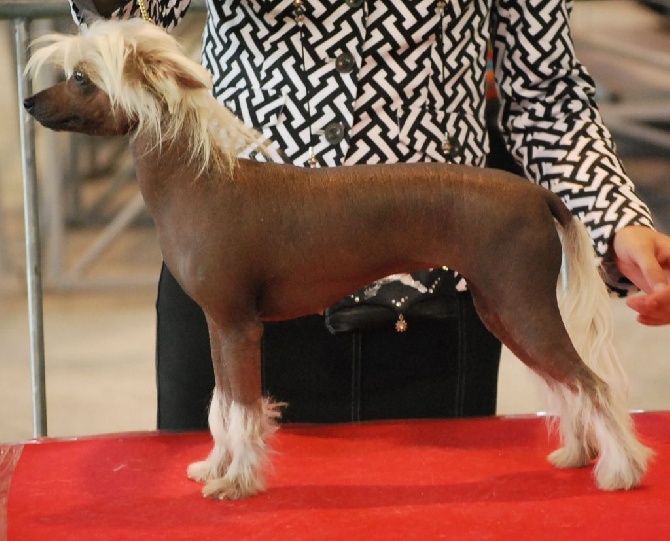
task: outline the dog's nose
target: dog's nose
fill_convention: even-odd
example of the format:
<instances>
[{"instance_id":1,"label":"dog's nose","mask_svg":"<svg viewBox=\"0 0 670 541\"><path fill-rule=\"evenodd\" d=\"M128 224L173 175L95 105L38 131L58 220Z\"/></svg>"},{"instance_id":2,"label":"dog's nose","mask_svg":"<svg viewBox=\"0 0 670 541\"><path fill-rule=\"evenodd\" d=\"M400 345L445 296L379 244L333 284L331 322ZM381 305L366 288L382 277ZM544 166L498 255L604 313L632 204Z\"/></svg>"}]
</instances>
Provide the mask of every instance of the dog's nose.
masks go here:
<instances>
[{"instance_id":1,"label":"dog's nose","mask_svg":"<svg viewBox=\"0 0 670 541\"><path fill-rule=\"evenodd\" d=\"M33 108L35 104L35 100L34 96L29 96L31 97L25 98L23 103L24 107L27 111L29 111Z\"/></svg>"}]
</instances>

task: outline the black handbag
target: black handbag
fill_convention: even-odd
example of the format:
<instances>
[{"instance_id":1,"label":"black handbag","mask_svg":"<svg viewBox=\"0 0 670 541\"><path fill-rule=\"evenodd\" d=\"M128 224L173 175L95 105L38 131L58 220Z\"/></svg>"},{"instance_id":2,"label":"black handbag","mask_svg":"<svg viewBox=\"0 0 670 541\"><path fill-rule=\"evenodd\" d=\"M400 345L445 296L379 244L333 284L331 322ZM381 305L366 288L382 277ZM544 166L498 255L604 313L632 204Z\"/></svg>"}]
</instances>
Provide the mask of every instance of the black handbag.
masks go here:
<instances>
[{"instance_id":1,"label":"black handbag","mask_svg":"<svg viewBox=\"0 0 670 541\"><path fill-rule=\"evenodd\" d=\"M456 285L462 278L445 267L442 267L408 274L394 275L374 283L350 295L328 308L324 314L326 327L332 334L375 329L394 325L397 332L404 332L412 322L430 319L442 319L457 318L458 312Z\"/></svg>"}]
</instances>

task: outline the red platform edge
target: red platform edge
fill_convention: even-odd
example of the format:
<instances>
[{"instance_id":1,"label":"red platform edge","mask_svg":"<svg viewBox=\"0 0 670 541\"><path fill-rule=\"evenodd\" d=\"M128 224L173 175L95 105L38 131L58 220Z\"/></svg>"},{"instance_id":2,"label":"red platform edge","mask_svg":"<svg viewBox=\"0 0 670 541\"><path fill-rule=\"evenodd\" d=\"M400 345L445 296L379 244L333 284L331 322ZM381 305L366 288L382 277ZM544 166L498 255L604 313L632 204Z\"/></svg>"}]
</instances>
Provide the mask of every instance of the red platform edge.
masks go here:
<instances>
[{"instance_id":1,"label":"red platform edge","mask_svg":"<svg viewBox=\"0 0 670 541\"><path fill-rule=\"evenodd\" d=\"M186 464L206 457L211 443L208 433L168 434L124 434L72 440L44 440L0 448L0 520L5 519L5 534L10 541L29 541L33 539L83 540L234 539L519 539L573 539L577 534L588 539L670 539L670 413L646 413L633 416L641 438L657 452L643 486L628 492L605 493L594 488L591 468L561 471L549 466L545 457L557 445L541 418L497 418L462 420L383 422L343 425L283 426L273 440L275 452L267 493L238 502L220 502L201 498L200 485L185 478Z\"/></svg>"}]
</instances>

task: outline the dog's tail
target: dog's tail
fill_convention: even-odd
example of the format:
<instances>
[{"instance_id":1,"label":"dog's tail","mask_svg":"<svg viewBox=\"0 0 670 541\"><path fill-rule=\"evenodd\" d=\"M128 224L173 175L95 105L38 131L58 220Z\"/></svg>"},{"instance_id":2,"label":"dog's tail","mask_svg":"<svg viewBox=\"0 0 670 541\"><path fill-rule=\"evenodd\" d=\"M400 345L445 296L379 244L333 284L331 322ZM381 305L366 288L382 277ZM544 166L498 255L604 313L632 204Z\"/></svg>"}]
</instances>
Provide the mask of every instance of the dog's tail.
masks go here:
<instances>
[{"instance_id":1,"label":"dog's tail","mask_svg":"<svg viewBox=\"0 0 670 541\"><path fill-rule=\"evenodd\" d=\"M557 295L562 317L575 348L585 363L609 385L614 398L623 403L627 401L628 381L613 344L613 327L609 294L597 266L593 245L586 228L578 218L574 217L558 197L550 193L548 200L552 213L558 222L558 231L563 247L563 259L557 291Z\"/></svg>"},{"instance_id":2,"label":"dog's tail","mask_svg":"<svg viewBox=\"0 0 670 541\"><path fill-rule=\"evenodd\" d=\"M598 486L605 490L630 489L641 482L653 452L638 441L632 419L627 409L628 387L627 379L613 344L613 334L609 295L598 270L591 240L585 227L577 218L566 216L567 208L556 198L563 210L553 212L559 223L558 231L563 245L563 258L557 296L564 323L577 352L588 367L606 382L608 388L600 388L595 396L585 397L581 389L576 392L565 387L550 394L560 412L559 424L564 447L549 456L550 462L559 467L576 467L586 465L596 452L600 455L594 473Z\"/></svg>"}]
</instances>

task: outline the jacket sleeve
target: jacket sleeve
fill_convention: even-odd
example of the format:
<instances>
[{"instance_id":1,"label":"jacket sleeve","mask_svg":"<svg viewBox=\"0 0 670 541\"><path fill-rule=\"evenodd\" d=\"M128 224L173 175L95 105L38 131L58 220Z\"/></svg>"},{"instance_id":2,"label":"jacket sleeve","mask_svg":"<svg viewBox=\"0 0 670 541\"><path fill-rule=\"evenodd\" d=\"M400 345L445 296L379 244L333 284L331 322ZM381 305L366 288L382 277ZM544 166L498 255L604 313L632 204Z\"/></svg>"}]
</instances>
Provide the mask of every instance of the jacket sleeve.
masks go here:
<instances>
[{"instance_id":1,"label":"jacket sleeve","mask_svg":"<svg viewBox=\"0 0 670 541\"><path fill-rule=\"evenodd\" d=\"M190 4L190 0L144 0L149 14L153 21L158 25L170 32L178 24L184 16ZM113 18L124 19L141 16L139 4L137 0L129 0L112 15ZM69 0L71 7L73 18L77 25L85 24L89 15L78 7L76 0Z\"/></svg>"},{"instance_id":2,"label":"jacket sleeve","mask_svg":"<svg viewBox=\"0 0 670 541\"><path fill-rule=\"evenodd\" d=\"M595 90L594 81L576 58L569 23L573 0L494 0L491 23L494 52L494 67L501 105L499 122L508 147L529 178L558 194L574 214L584 222L589 231L597 253L601 259L606 281L612 290L624 294L633 287L617 270L613 260L611 245L614 233L625 226L635 224L653 227L649 209L636 195L634 186L617 156L611 134L605 126L594 100Z\"/></svg>"}]
</instances>

